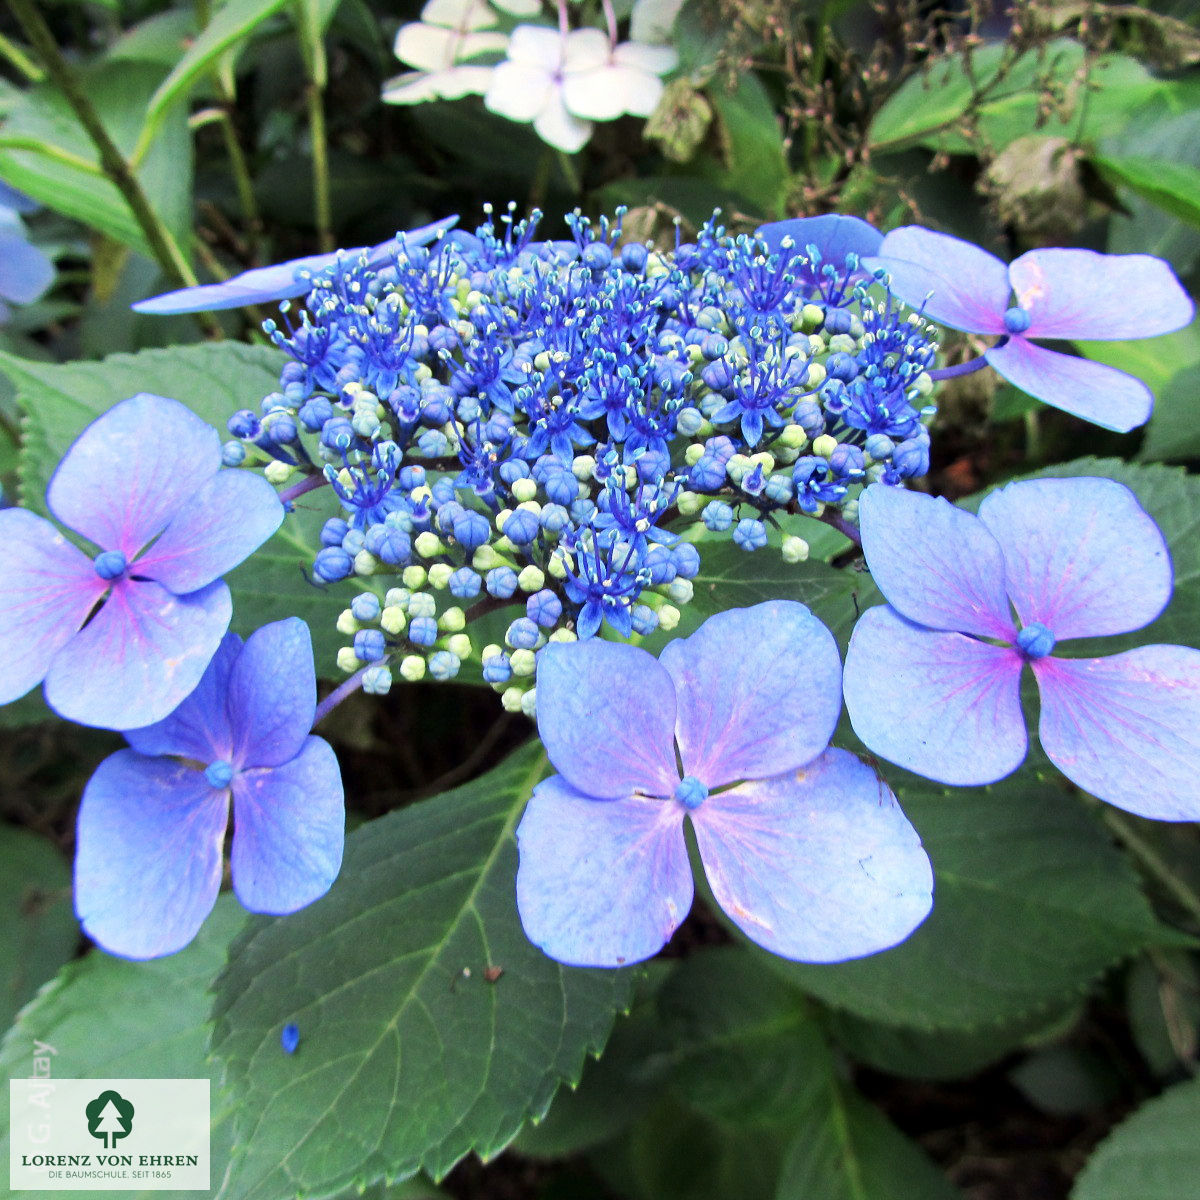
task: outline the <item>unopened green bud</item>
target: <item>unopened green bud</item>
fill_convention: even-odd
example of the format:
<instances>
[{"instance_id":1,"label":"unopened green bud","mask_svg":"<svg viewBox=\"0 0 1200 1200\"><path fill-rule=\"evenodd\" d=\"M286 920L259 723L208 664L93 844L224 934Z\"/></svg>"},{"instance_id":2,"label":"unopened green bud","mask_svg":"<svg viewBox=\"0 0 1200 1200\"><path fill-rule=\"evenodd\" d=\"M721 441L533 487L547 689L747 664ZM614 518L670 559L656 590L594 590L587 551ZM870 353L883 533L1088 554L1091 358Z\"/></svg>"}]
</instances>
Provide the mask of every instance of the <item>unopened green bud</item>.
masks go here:
<instances>
[{"instance_id":1,"label":"unopened green bud","mask_svg":"<svg viewBox=\"0 0 1200 1200\"><path fill-rule=\"evenodd\" d=\"M436 613L436 600L431 593L424 592L416 592L410 598L408 606L408 614L411 618L426 617L433 617Z\"/></svg>"},{"instance_id":2,"label":"unopened green bud","mask_svg":"<svg viewBox=\"0 0 1200 1200\"><path fill-rule=\"evenodd\" d=\"M567 643L571 643L578 640L578 636L575 631L564 628L558 628L549 637L549 642Z\"/></svg>"},{"instance_id":3,"label":"unopened green bud","mask_svg":"<svg viewBox=\"0 0 1200 1200\"><path fill-rule=\"evenodd\" d=\"M660 628L667 632L671 632L679 625L680 613L676 607L670 604L663 604L658 607L657 612Z\"/></svg>"},{"instance_id":4,"label":"unopened green bud","mask_svg":"<svg viewBox=\"0 0 1200 1200\"><path fill-rule=\"evenodd\" d=\"M777 444L783 447L791 449L801 449L807 444L808 436L802 426L795 424L786 424L781 432Z\"/></svg>"},{"instance_id":5,"label":"unopened green bud","mask_svg":"<svg viewBox=\"0 0 1200 1200\"><path fill-rule=\"evenodd\" d=\"M413 545L418 555L424 558L433 558L443 552L443 547L439 537L427 530L417 535Z\"/></svg>"},{"instance_id":6,"label":"unopened green bud","mask_svg":"<svg viewBox=\"0 0 1200 1200\"><path fill-rule=\"evenodd\" d=\"M415 564L407 567L403 570L401 577L405 586L410 589L418 589L425 585L427 573L424 567Z\"/></svg>"},{"instance_id":7,"label":"unopened green bud","mask_svg":"<svg viewBox=\"0 0 1200 1200\"><path fill-rule=\"evenodd\" d=\"M551 556L547 565L547 573L553 578L561 580L565 578L567 574L567 568L565 559L560 554L555 554Z\"/></svg>"},{"instance_id":8,"label":"unopened green bud","mask_svg":"<svg viewBox=\"0 0 1200 1200\"><path fill-rule=\"evenodd\" d=\"M407 604L411 594L407 588L391 588L386 591L384 601L384 605L388 607L397 607L404 608Z\"/></svg>"},{"instance_id":9,"label":"unopened green bud","mask_svg":"<svg viewBox=\"0 0 1200 1200\"><path fill-rule=\"evenodd\" d=\"M752 468L752 462L748 456L741 454L734 454L727 460L725 469L728 477L734 484L739 484L744 477Z\"/></svg>"},{"instance_id":10,"label":"unopened green bud","mask_svg":"<svg viewBox=\"0 0 1200 1200\"><path fill-rule=\"evenodd\" d=\"M541 503L531 499L522 501L518 506L518 509L528 511L532 513L536 516L540 516L542 509Z\"/></svg>"},{"instance_id":11,"label":"unopened green bud","mask_svg":"<svg viewBox=\"0 0 1200 1200\"><path fill-rule=\"evenodd\" d=\"M417 682L424 678L426 671L426 662L424 658L416 654L405 656L400 662L398 670L402 678L411 683Z\"/></svg>"},{"instance_id":12,"label":"unopened green bud","mask_svg":"<svg viewBox=\"0 0 1200 1200\"><path fill-rule=\"evenodd\" d=\"M353 673L362 665L361 662L355 654L352 647L341 647L338 652L336 661L339 669L348 674Z\"/></svg>"},{"instance_id":13,"label":"unopened green bud","mask_svg":"<svg viewBox=\"0 0 1200 1200\"><path fill-rule=\"evenodd\" d=\"M428 570L428 584L436 590L444 590L448 585L449 580L455 569L451 565L444 563L434 563Z\"/></svg>"},{"instance_id":14,"label":"unopened green bud","mask_svg":"<svg viewBox=\"0 0 1200 1200\"><path fill-rule=\"evenodd\" d=\"M471 564L476 571L486 572L501 564L502 558L490 544L485 544L478 547L473 553Z\"/></svg>"},{"instance_id":15,"label":"unopened green bud","mask_svg":"<svg viewBox=\"0 0 1200 1200\"><path fill-rule=\"evenodd\" d=\"M688 516L695 515L708 502L710 498L691 491L681 491L677 497L676 503L680 514Z\"/></svg>"},{"instance_id":16,"label":"unopened green bud","mask_svg":"<svg viewBox=\"0 0 1200 1200\"><path fill-rule=\"evenodd\" d=\"M544 586L545 580L544 572L533 564L525 566L518 575L518 584L520 589L527 593L533 593L540 590Z\"/></svg>"},{"instance_id":17,"label":"unopened green bud","mask_svg":"<svg viewBox=\"0 0 1200 1200\"><path fill-rule=\"evenodd\" d=\"M462 608L458 606L451 606L444 611L438 621L439 629L446 633L457 633L463 630L466 624L465 614Z\"/></svg>"},{"instance_id":18,"label":"unopened green bud","mask_svg":"<svg viewBox=\"0 0 1200 1200\"><path fill-rule=\"evenodd\" d=\"M510 652L509 658L512 671L515 676L520 677L532 676L536 669L536 653L529 649L516 649Z\"/></svg>"},{"instance_id":19,"label":"unopened green bud","mask_svg":"<svg viewBox=\"0 0 1200 1200\"><path fill-rule=\"evenodd\" d=\"M571 469L576 478L581 481L587 481L594 476L596 461L592 455L578 455L573 459Z\"/></svg>"},{"instance_id":20,"label":"unopened green bud","mask_svg":"<svg viewBox=\"0 0 1200 1200\"><path fill-rule=\"evenodd\" d=\"M407 618L403 608L397 605L388 605L383 608L380 618L380 626L387 634L398 635L403 632L407 624Z\"/></svg>"},{"instance_id":21,"label":"unopened green bud","mask_svg":"<svg viewBox=\"0 0 1200 1200\"><path fill-rule=\"evenodd\" d=\"M917 395L921 397L925 397L931 394L934 389L934 382L928 372L922 372L914 382L913 386Z\"/></svg>"},{"instance_id":22,"label":"unopened green bud","mask_svg":"<svg viewBox=\"0 0 1200 1200\"><path fill-rule=\"evenodd\" d=\"M699 443L692 443L686 448L684 456L685 463L690 466L695 465L703 455L705 449L703 445Z\"/></svg>"},{"instance_id":23,"label":"unopened green bud","mask_svg":"<svg viewBox=\"0 0 1200 1200\"><path fill-rule=\"evenodd\" d=\"M854 355L858 349L857 340L849 334L834 334L828 340L829 353L844 353L850 355Z\"/></svg>"},{"instance_id":24,"label":"unopened green bud","mask_svg":"<svg viewBox=\"0 0 1200 1200\"><path fill-rule=\"evenodd\" d=\"M806 332L811 332L818 328L824 321L824 311L820 306L812 304L805 304L801 312L801 328Z\"/></svg>"},{"instance_id":25,"label":"unopened green bud","mask_svg":"<svg viewBox=\"0 0 1200 1200\"><path fill-rule=\"evenodd\" d=\"M516 713L522 711L522 701L524 694L524 689L514 686L508 686L501 694L501 702L505 712Z\"/></svg>"},{"instance_id":26,"label":"unopened green bud","mask_svg":"<svg viewBox=\"0 0 1200 1200\"><path fill-rule=\"evenodd\" d=\"M677 578L668 585L666 593L675 604L680 605L689 603L693 599L694 589L692 581L688 579Z\"/></svg>"},{"instance_id":27,"label":"unopened green bud","mask_svg":"<svg viewBox=\"0 0 1200 1200\"><path fill-rule=\"evenodd\" d=\"M277 486L286 482L290 477L295 469L292 465L274 459L264 467L264 476L270 484Z\"/></svg>"},{"instance_id":28,"label":"unopened green bud","mask_svg":"<svg viewBox=\"0 0 1200 1200\"><path fill-rule=\"evenodd\" d=\"M460 661L465 661L471 657L473 650L472 642L469 635L464 633L455 633L445 639L444 644L446 649L460 659Z\"/></svg>"},{"instance_id":29,"label":"unopened green bud","mask_svg":"<svg viewBox=\"0 0 1200 1200\"><path fill-rule=\"evenodd\" d=\"M337 632L350 637L362 628L360 623L354 616L350 609L346 609L341 612L338 617L336 623Z\"/></svg>"},{"instance_id":30,"label":"unopened green bud","mask_svg":"<svg viewBox=\"0 0 1200 1200\"><path fill-rule=\"evenodd\" d=\"M828 459L836 451L838 444L837 439L831 435L827 434L822 434L815 439L812 444L812 453L817 456Z\"/></svg>"},{"instance_id":31,"label":"unopened green bud","mask_svg":"<svg viewBox=\"0 0 1200 1200\"><path fill-rule=\"evenodd\" d=\"M537 494L538 486L536 481L529 477L523 477L515 479L510 486L511 495L519 502L533 501Z\"/></svg>"},{"instance_id":32,"label":"unopened green bud","mask_svg":"<svg viewBox=\"0 0 1200 1200\"><path fill-rule=\"evenodd\" d=\"M794 535L788 535L783 538L782 545L782 557L787 564L795 564L806 561L809 556L809 544L803 539Z\"/></svg>"},{"instance_id":33,"label":"unopened green bud","mask_svg":"<svg viewBox=\"0 0 1200 1200\"><path fill-rule=\"evenodd\" d=\"M536 720L536 688L531 688L523 695L520 708L522 713L531 720Z\"/></svg>"},{"instance_id":34,"label":"unopened green bud","mask_svg":"<svg viewBox=\"0 0 1200 1200\"><path fill-rule=\"evenodd\" d=\"M804 379L805 386L812 388L818 387L825 381L826 375L826 369L822 364L814 362L808 365Z\"/></svg>"},{"instance_id":35,"label":"unopened green bud","mask_svg":"<svg viewBox=\"0 0 1200 1200\"><path fill-rule=\"evenodd\" d=\"M375 556L364 549L358 552L354 559L354 569L356 574L362 576L368 576L372 574L378 569L379 563Z\"/></svg>"}]
</instances>

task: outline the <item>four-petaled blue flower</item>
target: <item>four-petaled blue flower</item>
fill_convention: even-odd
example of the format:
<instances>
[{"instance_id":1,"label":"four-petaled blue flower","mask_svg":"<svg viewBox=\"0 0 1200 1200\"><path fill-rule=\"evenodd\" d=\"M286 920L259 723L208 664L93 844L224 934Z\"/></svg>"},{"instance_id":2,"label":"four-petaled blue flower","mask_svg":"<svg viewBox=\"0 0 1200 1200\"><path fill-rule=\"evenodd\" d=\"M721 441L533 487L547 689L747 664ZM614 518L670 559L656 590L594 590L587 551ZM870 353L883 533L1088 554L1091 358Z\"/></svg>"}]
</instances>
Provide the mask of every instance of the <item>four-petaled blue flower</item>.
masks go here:
<instances>
[{"instance_id":1,"label":"four-petaled blue flower","mask_svg":"<svg viewBox=\"0 0 1200 1200\"><path fill-rule=\"evenodd\" d=\"M231 852L232 885L240 902L251 911L285 915L309 904L327 892L340 868L344 834L343 792L336 756L326 741L310 735L317 704L311 640L307 626L296 617L259 628L246 642L227 634L195 691L166 720L125 734L132 748L117 751L102 762L85 789L78 819L74 903L83 928L104 950L142 960L178 951L192 940L215 903L222 877L222 853L232 802L234 825Z\"/></svg>"},{"instance_id":2,"label":"four-petaled blue flower","mask_svg":"<svg viewBox=\"0 0 1200 1200\"><path fill-rule=\"evenodd\" d=\"M852 753L827 747L840 713L840 661L834 638L804 605L775 601L711 616L691 637L670 642L658 660L640 648L597 640L548 646L538 655L538 729L557 774L538 785L519 826L518 908L527 937L554 959L571 965L612 967L645 959L659 951L686 915L694 897L683 825L690 818L711 891L728 916L755 942L784 957L807 961L839 961L873 953L904 940L931 907L932 872L917 835L880 779Z\"/></svg>"},{"instance_id":3,"label":"four-petaled blue flower","mask_svg":"<svg viewBox=\"0 0 1200 1200\"><path fill-rule=\"evenodd\" d=\"M887 270L892 292L930 319L964 331L1003 338L983 354L989 364L1013 385L1042 401L1104 427L1123 432L1145 423L1151 412L1154 397L1143 382L1115 368L1039 346L1029 339L1118 340L1152 337L1184 327L1195 317L1194 305L1165 260L1147 255L1107 255L1076 248L1052 248L1029 251L1008 264L971 243L913 225L890 231L869 265Z\"/></svg>"},{"instance_id":4,"label":"four-petaled blue flower","mask_svg":"<svg viewBox=\"0 0 1200 1200\"><path fill-rule=\"evenodd\" d=\"M10 703L44 679L47 703L63 717L87 725L126 730L165 718L197 684L227 629L232 612L229 588L219 579L276 532L284 511L273 489L259 474L221 468L221 443L216 431L175 400L142 393L115 406L86 428L61 461L47 488L47 506L62 524L94 543L100 551L88 555L69 542L50 521L19 507L0 511L0 542L5 560L0 576L0 703Z\"/></svg>"},{"instance_id":5,"label":"four-petaled blue flower","mask_svg":"<svg viewBox=\"0 0 1200 1200\"><path fill-rule=\"evenodd\" d=\"M1145 626L1165 608L1173 585L1169 552L1156 525L1125 486L1105 478L1036 479L1014 483L987 496L976 517L943 501L876 483L859 501L863 548L871 574L890 605L871 608L855 626L845 664L845 700L856 733L872 751L918 774L957 786L990 784L1017 769L1027 753L1027 731L1019 701L1023 665L1031 666L1041 694L1040 741L1049 758L1073 783L1112 804L1145 817L1169 820L1200 820L1200 650L1153 644L1103 658L1053 658L1050 651L1067 639L1123 634Z\"/></svg>"}]
</instances>

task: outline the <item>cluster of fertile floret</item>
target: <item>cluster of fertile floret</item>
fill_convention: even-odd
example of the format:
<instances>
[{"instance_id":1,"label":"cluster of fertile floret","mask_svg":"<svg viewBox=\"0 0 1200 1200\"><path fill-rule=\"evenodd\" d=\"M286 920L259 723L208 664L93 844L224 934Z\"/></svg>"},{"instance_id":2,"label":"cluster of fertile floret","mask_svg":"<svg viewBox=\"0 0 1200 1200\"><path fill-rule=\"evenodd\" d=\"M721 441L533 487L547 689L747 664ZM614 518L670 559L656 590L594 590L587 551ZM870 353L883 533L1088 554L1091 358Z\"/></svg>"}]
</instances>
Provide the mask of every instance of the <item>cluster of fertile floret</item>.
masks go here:
<instances>
[{"instance_id":1,"label":"cluster of fertile floret","mask_svg":"<svg viewBox=\"0 0 1200 1200\"><path fill-rule=\"evenodd\" d=\"M520 604L525 610L479 656L484 678L503 693L506 706L531 711L535 655L546 642L592 637L604 623L625 637L674 627L701 568L700 542L725 534L747 552L775 543L790 562L804 558L808 546L786 530L787 515L836 516L867 482L918 476L928 469L927 398L936 346L924 321L900 307L853 255L827 264L816 246L729 236L713 221L670 254L620 241L621 221L570 219L570 241L534 241L538 221L490 217L475 235L450 233L428 249L398 242L390 261L344 258L314 277L298 324L266 329L290 358L261 411L234 414L226 462L266 453L268 478L297 495L327 481L340 509L322 528L312 574L323 585L356 577L365 583L338 625L353 641L340 656L345 670L366 668L366 690L387 691L393 663L404 678L453 678L474 650L466 624L495 609Z\"/></svg>"}]
</instances>

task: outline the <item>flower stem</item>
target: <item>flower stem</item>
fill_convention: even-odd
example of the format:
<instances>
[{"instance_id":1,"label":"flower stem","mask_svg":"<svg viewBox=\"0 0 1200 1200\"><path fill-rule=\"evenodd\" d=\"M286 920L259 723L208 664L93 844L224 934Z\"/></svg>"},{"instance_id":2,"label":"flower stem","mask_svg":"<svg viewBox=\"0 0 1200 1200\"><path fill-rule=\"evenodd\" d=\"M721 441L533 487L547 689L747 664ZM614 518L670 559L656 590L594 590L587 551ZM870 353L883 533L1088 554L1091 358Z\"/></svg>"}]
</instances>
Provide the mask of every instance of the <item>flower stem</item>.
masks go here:
<instances>
[{"instance_id":1,"label":"flower stem","mask_svg":"<svg viewBox=\"0 0 1200 1200\"><path fill-rule=\"evenodd\" d=\"M31 83L41 82L44 77L44 73L14 42L0 34L0 55L4 58L21 74Z\"/></svg>"},{"instance_id":2,"label":"flower stem","mask_svg":"<svg viewBox=\"0 0 1200 1200\"><path fill-rule=\"evenodd\" d=\"M1103 819L1118 839L1138 861L1148 875L1155 879L1170 895L1173 900L1200 925L1200 896L1172 870L1170 866L1148 840L1143 837L1125 817L1109 806L1103 806Z\"/></svg>"},{"instance_id":3,"label":"flower stem","mask_svg":"<svg viewBox=\"0 0 1200 1200\"><path fill-rule=\"evenodd\" d=\"M954 366L931 370L928 374L932 380L937 381L964 376L978 371L989 365L983 355L963 363Z\"/></svg>"},{"instance_id":4,"label":"flower stem","mask_svg":"<svg viewBox=\"0 0 1200 1200\"><path fill-rule=\"evenodd\" d=\"M354 673L330 693L317 705L313 723L314 728L335 708L342 702L361 688L363 677L370 666L379 664L368 664Z\"/></svg>"},{"instance_id":5,"label":"flower stem","mask_svg":"<svg viewBox=\"0 0 1200 1200\"><path fill-rule=\"evenodd\" d=\"M323 102L323 92L327 82L327 66L323 42L317 19L315 0L296 0L295 14L307 79L306 97L312 158L312 172L314 195L314 215L320 249L326 253L336 248L333 234L327 135Z\"/></svg>"},{"instance_id":6,"label":"flower stem","mask_svg":"<svg viewBox=\"0 0 1200 1200\"><path fill-rule=\"evenodd\" d=\"M323 474L318 473L307 476L299 482L290 486L279 493L279 499L286 509L293 500L306 493L328 484L328 481Z\"/></svg>"},{"instance_id":7,"label":"flower stem","mask_svg":"<svg viewBox=\"0 0 1200 1200\"><path fill-rule=\"evenodd\" d=\"M861 537L858 528L832 508L827 507L818 519L828 524L840 532L857 546L861 547Z\"/></svg>"}]
</instances>

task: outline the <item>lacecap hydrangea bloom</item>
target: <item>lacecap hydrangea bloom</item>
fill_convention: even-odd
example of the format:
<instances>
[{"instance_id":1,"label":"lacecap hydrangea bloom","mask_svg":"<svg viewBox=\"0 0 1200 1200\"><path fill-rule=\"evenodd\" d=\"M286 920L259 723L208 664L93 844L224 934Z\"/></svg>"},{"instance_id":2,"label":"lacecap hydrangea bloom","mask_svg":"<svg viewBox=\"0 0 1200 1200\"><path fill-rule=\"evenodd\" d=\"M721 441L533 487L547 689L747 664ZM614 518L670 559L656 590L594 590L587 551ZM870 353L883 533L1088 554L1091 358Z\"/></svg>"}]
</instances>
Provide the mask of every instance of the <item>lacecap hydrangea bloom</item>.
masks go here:
<instances>
[{"instance_id":1,"label":"lacecap hydrangea bloom","mask_svg":"<svg viewBox=\"0 0 1200 1200\"><path fill-rule=\"evenodd\" d=\"M888 232L870 266L886 270L893 293L933 320L956 329L1001 338L982 357L1014 386L1046 403L1109 429L1124 432L1147 422L1153 406L1153 395L1142 381L1118 369L1037 345L1032 339L1119 340L1152 337L1180 329L1194 319L1195 306L1164 259L1146 255L1108 255L1076 248L1052 248L1029 251L1007 265L987 251L962 240L913 225Z\"/></svg>"},{"instance_id":2,"label":"lacecap hydrangea bloom","mask_svg":"<svg viewBox=\"0 0 1200 1200\"><path fill-rule=\"evenodd\" d=\"M872 288L855 249L877 246L878 233L849 217L805 219L764 226L757 236L729 237L715 219L670 252L620 242L621 221L569 218L570 240L538 241L536 219L518 222L508 215L468 233L451 231L428 248L396 243L388 262L343 256L314 278L302 311L267 323L268 334L286 355L278 390L230 419L226 461L260 465L288 500L323 489L329 515L314 551L313 578L320 584L356 583L337 627L351 639L338 660L349 673L371 666L363 685L385 692L395 669L405 679L450 679L472 658L509 708L533 713L536 656L545 645L611 630L623 636L673 629L701 568L701 549L686 534L704 529L752 553L769 546L793 563L808 553L802 538L778 531L777 517L799 512L835 521L863 482L914 478L928 470L929 373L937 353L929 325ZM477 618L506 607L518 610L484 639L471 627Z\"/></svg>"},{"instance_id":3,"label":"lacecap hydrangea bloom","mask_svg":"<svg viewBox=\"0 0 1200 1200\"><path fill-rule=\"evenodd\" d=\"M175 952L190 942L215 904L221 883L223 848L232 807L231 875L236 896L251 911L274 914L293 913L326 893L340 870L344 833L343 791L336 756L326 741L310 735L316 709L316 686L310 634L302 620L292 618L262 627L245 642L228 633L194 692L162 722L125 732L131 748L115 752L102 762L85 788L78 818L75 878L75 908L85 930L104 950L140 960Z\"/></svg>"},{"instance_id":4,"label":"lacecap hydrangea bloom","mask_svg":"<svg viewBox=\"0 0 1200 1200\"><path fill-rule=\"evenodd\" d=\"M1051 761L1075 784L1103 800L1146 818L1200 820L1200 649L1152 644L1107 657L1066 658L1053 653L1063 641L1128 633L1149 624L1166 606L1172 589L1172 567L1163 535L1126 487L1110 479L1032 479L1010 484L984 498L977 517L940 499L879 485L866 489L859 506L863 549L870 571L889 605L870 608L855 626L845 663L845 700L855 731L872 752L928 778L955 785L987 785L1016 770L1027 754L1026 722L1019 701L1023 667L1030 666L1041 694L1040 741Z\"/></svg>"},{"instance_id":5,"label":"lacecap hydrangea bloom","mask_svg":"<svg viewBox=\"0 0 1200 1200\"><path fill-rule=\"evenodd\" d=\"M284 510L269 483L249 472L223 470L218 433L176 400L141 393L113 407L88 426L68 450L51 479L46 494L47 507L62 524L95 545L87 554L72 543L48 520L19 507L0 511L0 539L7 560L0 578L0 703L12 702L44 679L46 701L60 716L83 724L126 730L164 718L197 685L228 627L232 611L230 591L219 578L253 552L280 526Z\"/></svg>"},{"instance_id":6,"label":"lacecap hydrangea bloom","mask_svg":"<svg viewBox=\"0 0 1200 1200\"><path fill-rule=\"evenodd\" d=\"M853 754L828 747L840 710L840 658L832 635L804 606L784 600L711 616L692 636L670 642L658 659L638 647L599 641L549 646L538 659L538 729L556 774L538 785L518 827L517 901L525 933L552 958L570 965L612 967L649 958L665 944L691 908L694 889L683 824L690 820L711 891L728 917L753 941L786 958L817 962L839 961L880 951L905 939L931 910L932 873L918 836L879 777Z\"/></svg>"}]
</instances>

